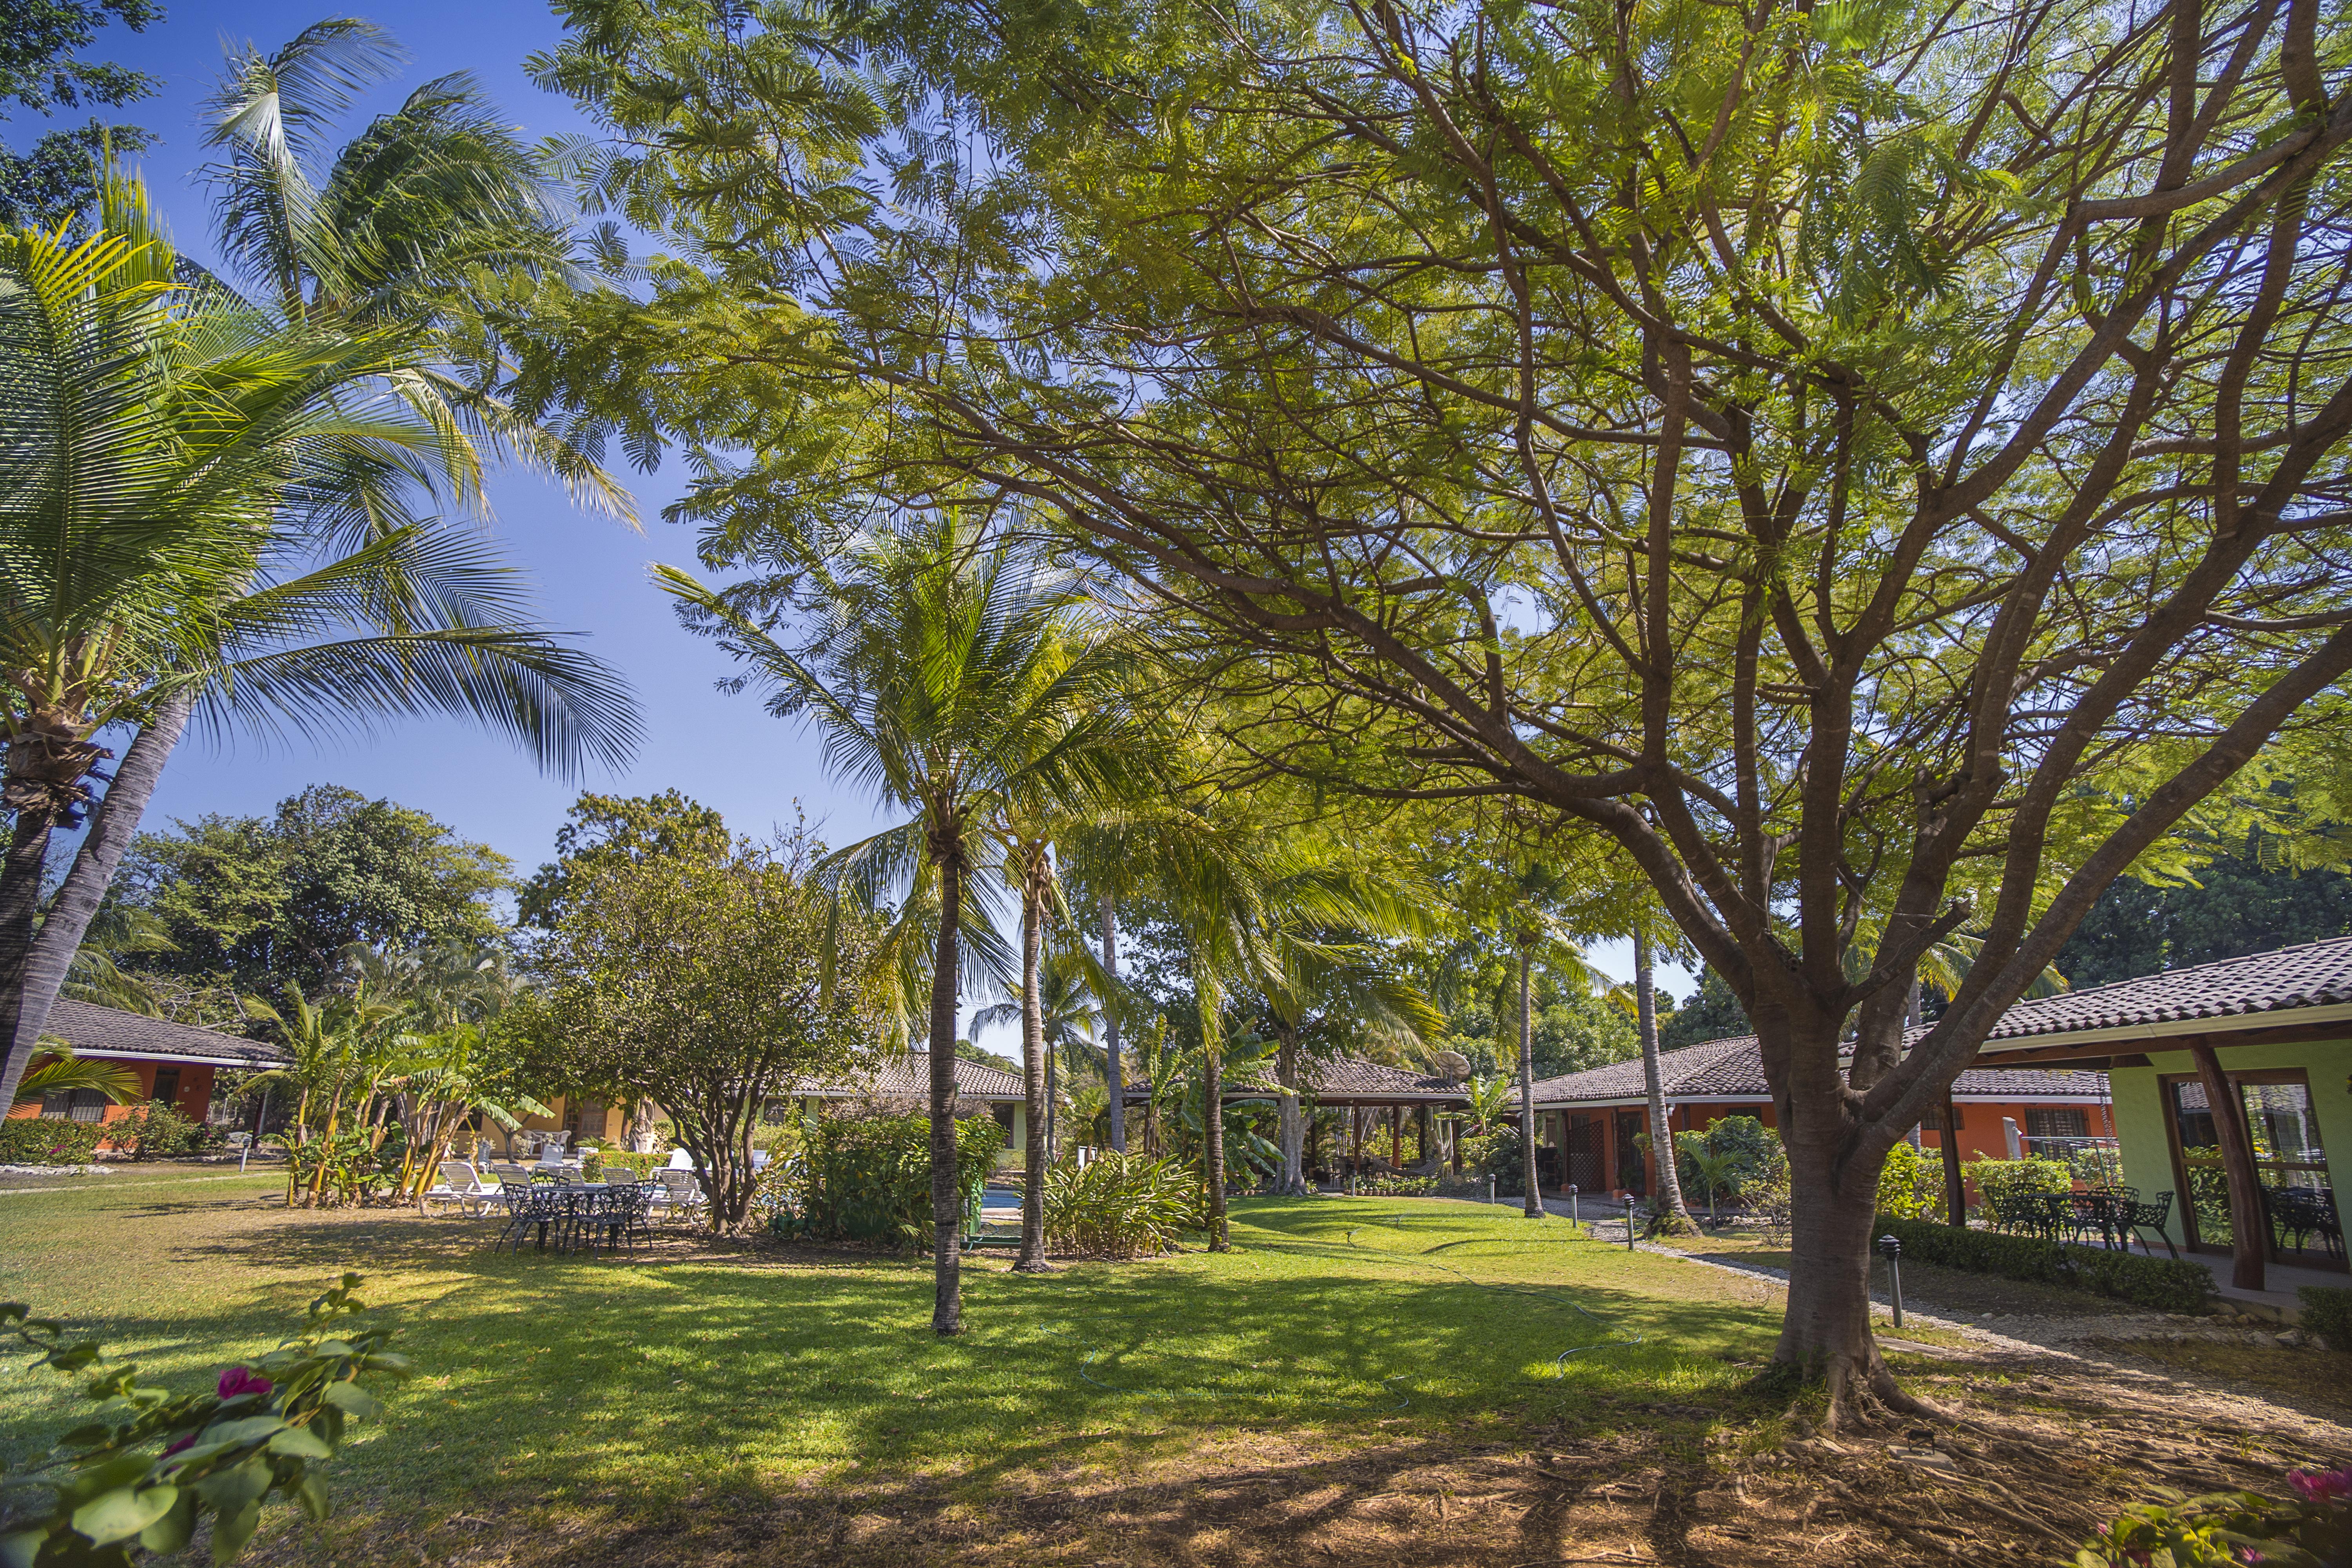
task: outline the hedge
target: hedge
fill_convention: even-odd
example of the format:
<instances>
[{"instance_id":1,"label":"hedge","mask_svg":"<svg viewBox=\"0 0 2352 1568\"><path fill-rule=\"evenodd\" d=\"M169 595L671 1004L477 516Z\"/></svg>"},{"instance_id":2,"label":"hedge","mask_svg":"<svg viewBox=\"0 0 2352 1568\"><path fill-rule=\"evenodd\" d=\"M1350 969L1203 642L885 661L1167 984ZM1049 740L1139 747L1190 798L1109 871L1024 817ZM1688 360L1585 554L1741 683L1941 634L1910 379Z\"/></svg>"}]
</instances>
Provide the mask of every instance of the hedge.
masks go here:
<instances>
[{"instance_id":1,"label":"hedge","mask_svg":"<svg viewBox=\"0 0 2352 1568\"><path fill-rule=\"evenodd\" d=\"M2334 1287L2305 1286L2298 1290L2301 1306L2299 1325L2325 1341L2331 1349L2352 1353L2352 1289Z\"/></svg>"},{"instance_id":2,"label":"hedge","mask_svg":"<svg viewBox=\"0 0 2352 1568\"><path fill-rule=\"evenodd\" d=\"M21 1117L0 1120L0 1164L58 1165L79 1165L90 1163L101 1133L101 1124L55 1118Z\"/></svg>"},{"instance_id":3,"label":"hedge","mask_svg":"<svg viewBox=\"0 0 2352 1568\"><path fill-rule=\"evenodd\" d=\"M1882 1214L1874 1221L1874 1238L1892 1234L1900 1241L1904 1258L1971 1272L2080 1289L2161 1310L2194 1313L2207 1310L2213 1283L2211 1274L2200 1264L1927 1222L1897 1219Z\"/></svg>"}]
</instances>

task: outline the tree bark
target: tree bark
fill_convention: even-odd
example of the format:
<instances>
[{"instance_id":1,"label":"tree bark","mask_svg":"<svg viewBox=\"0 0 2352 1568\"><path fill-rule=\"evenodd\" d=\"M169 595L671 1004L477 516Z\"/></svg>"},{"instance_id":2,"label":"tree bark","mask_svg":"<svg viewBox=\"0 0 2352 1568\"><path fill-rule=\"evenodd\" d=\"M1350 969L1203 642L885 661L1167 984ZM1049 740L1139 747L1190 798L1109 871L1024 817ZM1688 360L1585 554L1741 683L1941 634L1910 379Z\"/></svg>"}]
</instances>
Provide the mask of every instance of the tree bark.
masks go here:
<instances>
[{"instance_id":1,"label":"tree bark","mask_svg":"<svg viewBox=\"0 0 2352 1568\"><path fill-rule=\"evenodd\" d=\"M1023 991L1021 1006L1024 1100L1028 1132L1024 1158L1021 1245L1013 1270L1035 1274L1047 1271L1043 1218L1045 1178L1049 1140L1037 1135L1050 1122L1041 998L1039 992L1039 958L1044 917L1042 880L1034 867L1024 865L1023 874L1022 942Z\"/></svg>"},{"instance_id":2,"label":"tree bark","mask_svg":"<svg viewBox=\"0 0 2352 1568\"><path fill-rule=\"evenodd\" d=\"M1102 998L1104 1007L1106 1081L1108 1093L1108 1131L1112 1150L1123 1153L1128 1150L1124 1104L1124 1075L1118 1023L1112 1009L1112 997ZM1114 982L1118 974L1115 918L1110 900L1107 894L1099 900L1103 969Z\"/></svg>"},{"instance_id":3,"label":"tree bark","mask_svg":"<svg viewBox=\"0 0 2352 1568\"><path fill-rule=\"evenodd\" d=\"M1697 1229L1687 1210L1681 1189L1668 1109L1664 1092L1656 1016L1652 943L1646 933L1637 932L1634 938L1636 1009L1651 1129L1652 1163L1656 1173L1652 1205L1654 1214L1685 1233Z\"/></svg>"},{"instance_id":4,"label":"tree bark","mask_svg":"<svg viewBox=\"0 0 2352 1568\"><path fill-rule=\"evenodd\" d=\"M1203 1049L1203 1170L1210 1251L1230 1251L1222 1119L1222 1076L1221 1000L1216 984L1204 965L1196 963L1194 977Z\"/></svg>"},{"instance_id":5,"label":"tree bark","mask_svg":"<svg viewBox=\"0 0 2352 1568\"><path fill-rule=\"evenodd\" d=\"M934 1223L935 1300L933 1324L935 1333L948 1337L961 1332L960 1251L961 1211L955 1121L956 1088L954 1056L960 984L960 925L963 875L960 854L937 856L941 883L940 927L936 949L929 1024L931 1189Z\"/></svg>"},{"instance_id":6,"label":"tree bark","mask_svg":"<svg viewBox=\"0 0 2352 1568\"><path fill-rule=\"evenodd\" d=\"M1303 1129L1298 1080L1297 1032L1295 1026L1277 1023L1278 1044L1276 1058L1276 1073L1278 1085L1279 1138L1283 1165L1278 1191L1286 1195L1305 1195L1307 1190L1303 1173Z\"/></svg>"},{"instance_id":7,"label":"tree bark","mask_svg":"<svg viewBox=\"0 0 2352 1568\"><path fill-rule=\"evenodd\" d=\"M2261 1197L2259 1175L2245 1120L2242 1099L2220 1065L2214 1047L2202 1038L2190 1042L2191 1055L2209 1101L2221 1147L2232 1233L2232 1286L2243 1289L2264 1290L2269 1247L2269 1226Z\"/></svg>"},{"instance_id":8,"label":"tree bark","mask_svg":"<svg viewBox=\"0 0 2352 1568\"><path fill-rule=\"evenodd\" d=\"M0 915L0 1109L11 1105L72 961L135 833L161 773L184 731L193 700L179 697L167 702L133 740L93 815L88 832L37 936L13 923L13 915ZM41 868L37 861L30 867L32 898L37 900ZM16 847L13 841L4 878L16 876ZM16 889L0 887L0 906L17 896ZM41 833L40 857L45 858L48 834Z\"/></svg>"},{"instance_id":9,"label":"tree bark","mask_svg":"<svg viewBox=\"0 0 2352 1568\"><path fill-rule=\"evenodd\" d=\"M1533 1102L1533 1052L1531 1003L1531 950L1522 945L1519 954L1518 994L1519 1031L1518 1072L1521 1106L1520 1121L1523 1157L1523 1217L1539 1218L1544 1215L1539 1192L1535 1131L1536 1113Z\"/></svg>"}]
</instances>

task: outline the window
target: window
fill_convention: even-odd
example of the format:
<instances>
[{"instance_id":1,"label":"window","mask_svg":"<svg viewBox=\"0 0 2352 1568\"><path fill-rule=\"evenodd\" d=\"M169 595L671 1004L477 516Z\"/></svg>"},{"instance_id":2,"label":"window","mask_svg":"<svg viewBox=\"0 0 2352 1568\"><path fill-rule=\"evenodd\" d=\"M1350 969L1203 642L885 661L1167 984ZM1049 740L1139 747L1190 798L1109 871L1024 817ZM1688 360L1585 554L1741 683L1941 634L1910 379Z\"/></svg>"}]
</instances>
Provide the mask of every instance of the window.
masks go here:
<instances>
[{"instance_id":1,"label":"window","mask_svg":"<svg viewBox=\"0 0 2352 1568\"><path fill-rule=\"evenodd\" d=\"M2026 1112L2026 1133L2031 1138L2083 1138L2088 1134L2086 1111L2078 1108L2051 1108L2047 1109L2028 1109Z\"/></svg>"},{"instance_id":2,"label":"window","mask_svg":"<svg viewBox=\"0 0 2352 1568\"><path fill-rule=\"evenodd\" d=\"M762 1123L773 1125L785 1123L791 1117L793 1106L793 1100L787 1098L769 1098L764 1100L761 1114Z\"/></svg>"},{"instance_id":3,"label":"window","mask_svg":"<svg viewBox=\"0 0 2352 1568\"><path fill-rule=\"evenodd\" d=\"M159 1068L155 1075L152 1089L150 1098L152 1101L170 1106L177 1104L180 1076L178 1068Z\"/></svg>"},{"instance_id":4,"label":"window","mask_svg":"<svg viewBox=\"0 0 2352 1568\"><path fill-rule=\"evenodd\" d=\"M1000 1101L990 1104L991 1114L1009 1135L1013 1129L1014 1118L1014 1107L1012 1103Z\"/></svg>"},{"instance_id":5,"label":"window","mask_svg":"<svg viewBox=\"0 0 2352 1568\"><path fill-rule=\"evenodd\" d=\"M87 1089L44 1095L40 1115L48 1119L61 1119L83 1122L96 1122L102 1120L107 1097L99 1090Z\"/></svg>"}]
</instances>

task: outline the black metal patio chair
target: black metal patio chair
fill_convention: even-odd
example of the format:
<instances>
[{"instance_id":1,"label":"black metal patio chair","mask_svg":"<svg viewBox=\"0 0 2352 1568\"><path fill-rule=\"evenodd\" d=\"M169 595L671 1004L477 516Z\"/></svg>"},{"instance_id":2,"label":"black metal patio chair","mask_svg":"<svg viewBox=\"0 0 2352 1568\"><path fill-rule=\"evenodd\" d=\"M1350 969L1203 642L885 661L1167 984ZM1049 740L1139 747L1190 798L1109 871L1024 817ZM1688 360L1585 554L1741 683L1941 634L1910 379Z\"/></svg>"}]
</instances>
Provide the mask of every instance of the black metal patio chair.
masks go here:
<instances>
[{"instance_id":1,"label":"black metal patio chair","mask_svg":"<svg viewBox=\"0 0 2352 1568\"><path fill-rule=\"evenodd\" d=\"M2135 1199L2123 1206L2121 1217L2124 1228L2128 1235L2138 1238L2152 1255L2153 1249L2144 1232L2151 1231L2162 1241L2170 1256L2177 1260L2179 1254L2167 1230L2170 1209L2175 1194L2171 1190L2160 1193L2154 1201L2141 1201Z\"/></svg>"}]
</instances>

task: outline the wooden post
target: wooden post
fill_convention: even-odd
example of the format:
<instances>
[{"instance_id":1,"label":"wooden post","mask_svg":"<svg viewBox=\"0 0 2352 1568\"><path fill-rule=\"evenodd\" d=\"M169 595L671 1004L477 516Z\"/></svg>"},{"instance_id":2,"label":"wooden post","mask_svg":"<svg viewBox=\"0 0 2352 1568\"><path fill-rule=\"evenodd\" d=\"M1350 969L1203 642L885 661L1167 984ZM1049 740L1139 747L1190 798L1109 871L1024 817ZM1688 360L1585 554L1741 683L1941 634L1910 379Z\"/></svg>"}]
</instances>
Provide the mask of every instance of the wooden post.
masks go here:
<instances>
[{"instance_id":1,"label":"wooden post","mask_svg":"<svg viewBox=\"0 0 2352 1568\"><path fill-rule=\"evenodd\" d=\"M2265 1289L2265 1268L2269 1249L2269 1226L2261 1197L2259 1174L2255 1165L2242 1099L2221 1068L2213 1046L2200 1037L2188 1042L2212 1114L2221 1151L2232 1233L2232 1286L2256 1291Z\"/></svg>"},{"instance_id":2,"label":"wooden post","mask_svg":"<svg viewBox=\"0 0 2352 1568\"><path fill-rule=\"evenodd\" d=\"M1399 1170L1402 1169L1402 1104L1392 1104L1390 1109L1390 1115L1391 1136L1391 1164Z\"/></svg>"},{"instance_id":3,"label":"wooden post","mask_svg":"<svg viewBox=\"0 0 2352 1568\"><path fill-rule=\"evenodd\" d=\"M1958 1141L1958 1118L1952 1099L1948 1091L1942 1099L1943 1125L1938 1132L1946 1190L1948 1226L1966 1227L1966 1188Z\"/></svg>"}]
</instances>

